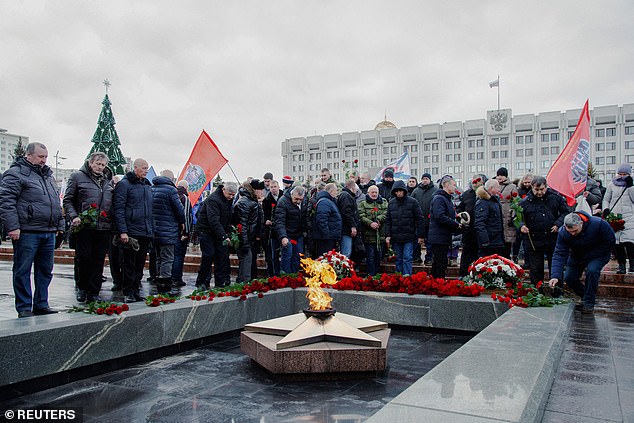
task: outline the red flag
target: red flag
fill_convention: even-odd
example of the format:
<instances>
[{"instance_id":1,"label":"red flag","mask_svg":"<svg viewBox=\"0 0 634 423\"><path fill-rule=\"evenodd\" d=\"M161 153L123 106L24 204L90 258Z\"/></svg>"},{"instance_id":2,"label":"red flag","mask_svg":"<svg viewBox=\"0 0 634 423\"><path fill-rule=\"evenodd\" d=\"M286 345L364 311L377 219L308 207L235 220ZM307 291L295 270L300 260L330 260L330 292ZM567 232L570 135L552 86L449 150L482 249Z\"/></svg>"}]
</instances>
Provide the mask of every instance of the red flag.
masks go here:
<instances>
[{"instance_id":1,"label":"red flag","mask_svg":"<svg viewBox=\"0 0 634 423\"><path fill-rule=\"evenodd\" d=\"M188 192L191 204L195 205L206 186L208 185L221 169L228 161L222 154L214 142L207 133L203 130L192 150L189 159L184 166L178 179L180 180L185 179L189 184Z\"/></svg>"},{"instance_id":2,"label":"red flag","mask_svg":"<svg viewBox=\"0 0 634 423\"><path fill-rule=\"evenodd\" d=\"M558 157L552 166L546 177L548 185L557 191L565 197L569 206L573 207L576 203L575 197L585 190L587 178L588 165L590 149L590 122L587 99L576 127L575 131Z\"/></svg>"}]
</instances>

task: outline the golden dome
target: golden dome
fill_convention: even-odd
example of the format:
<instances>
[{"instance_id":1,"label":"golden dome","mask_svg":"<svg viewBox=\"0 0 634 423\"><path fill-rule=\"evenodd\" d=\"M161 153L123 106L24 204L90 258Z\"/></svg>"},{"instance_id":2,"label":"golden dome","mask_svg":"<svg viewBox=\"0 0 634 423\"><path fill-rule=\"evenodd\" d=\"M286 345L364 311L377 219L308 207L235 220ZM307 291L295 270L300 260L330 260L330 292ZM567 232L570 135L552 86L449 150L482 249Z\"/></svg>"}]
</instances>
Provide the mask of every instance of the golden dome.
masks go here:
<instances>
[{"instance_id":1,"label":"golden dome","mask_svg":"<svg viewBox=\"0 0 634 423\"><path fill-rule=\"evenodd\" d=\"M377 124L376 125L374 129L377 130L391 128L396 128L396 127L392 122L385 120L383 121L382 121Z\"/></svg>"}]
</instances>

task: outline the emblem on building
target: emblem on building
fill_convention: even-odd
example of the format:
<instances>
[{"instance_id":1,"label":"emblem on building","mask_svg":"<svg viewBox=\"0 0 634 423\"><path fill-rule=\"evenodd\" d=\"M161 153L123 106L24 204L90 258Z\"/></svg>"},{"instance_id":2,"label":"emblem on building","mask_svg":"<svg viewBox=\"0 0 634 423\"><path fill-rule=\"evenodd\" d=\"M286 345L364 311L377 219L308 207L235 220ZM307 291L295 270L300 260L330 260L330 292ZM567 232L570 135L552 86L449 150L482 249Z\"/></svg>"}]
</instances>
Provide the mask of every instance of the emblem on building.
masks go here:
<instances>
[{"instance_id":1,"label":"emblem on building","mask_svg":"<svg viewBox=\"0 0 634 423\"><path fill-rule=\"evenodd\" d=\"M501 111L498 111L491 114L489 122L495 131L501 131L505 129L508 121L508 117L506 113Z\"/></svg>"}]
</instances>

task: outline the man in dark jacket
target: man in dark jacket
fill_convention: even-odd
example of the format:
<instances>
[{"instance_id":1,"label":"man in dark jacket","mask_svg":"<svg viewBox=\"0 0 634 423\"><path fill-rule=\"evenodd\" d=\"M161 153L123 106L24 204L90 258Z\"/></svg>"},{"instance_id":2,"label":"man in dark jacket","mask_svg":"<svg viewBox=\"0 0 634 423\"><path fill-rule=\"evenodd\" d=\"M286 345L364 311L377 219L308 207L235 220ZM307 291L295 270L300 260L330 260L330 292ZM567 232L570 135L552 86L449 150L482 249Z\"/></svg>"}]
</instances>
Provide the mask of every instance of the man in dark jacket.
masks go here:
<instances>
[{"instance_id":1,"label":"man in dark jacket","mask_svg":"<svg viewBox=\"0 0 634 423\"><path fill-rule=\"evenodd\" d=\"M564 219L564 227L559 229L555 250L553 255L552 278L548 283L552 289L562 278L575 293L582 298L582 302L576 305L575 309L590 314L594 312L595 298L599 282L601 271L610 259L611 252L616 242L614 232L607 222L597 217L593 217L582 211L569 213ZM586 274L585 286L579 281L584 270ZM565 274L562 270L566 266Z\"/></svg>"},{"instance_id":2,"label":"man in dark jacket","mask_svg":"<svg viewBox=\"0 0 634 423\"><path fill-rule=\"evenodd\" d=\"M229 243L232 230L231 226L232 218L233 201L238 189L236 182L228 182L223 185L219 185L216 190L207 197L200 207L196 224L196 230L199 235L201 254L201 262L196 281L196 289L210 289L212 261L214 265L214 287L227 287L230 283Z\"/></svg>"},{"instance_id":3,"label":"man in dark jacket","mask_svg":"<svg viewBox=\"0 0 634 423\"><path fill-rule=\"evenodd\" d=\"M279 240L275 233L273 225L273 217L275 213L278 202L283 195L276 180L269 181L269 191L262 202L264 225L262 236L262 244L265 254L265 258L267 265L267 273L269 277L280 274L280 257L279 248L280 250Z\"/></svg>"},{"instance_id":4,"label":"man in dark jacket","mask_svg":"<svg viewBox=\"0 0 634 423\"><path fill-rule=\"evenodd\" d=\"M379 189L379 193L381 197L389 201L392 197L392 188L394 184L394 172L393 168L389 167L384 170L382 177L382 182L377 185Z\"/></svg>"},{"instance_id":5,"label":"man in dark jacket","mask_svg":"<svg viewBox=\"0 0 634 423\"><path fill-rule=\"evenodd\" d=\"M244 182L240 190L240 198L236 203L233 211L234 219L238 226L239 248L238 246L239 271L237 279L238 283L249 282L258 276L252 272L253 256L258 253L255 248L256 242L260 240L261 236L263 215L261 207L258 200L262 195L264 187L264 183L257 179L253 179L249 182Z\"/></svg>"},{"instance_id":6,"label":"man in dark jacket","mask_svg":"<svg viewBox=\"0 0 634 423\"><path fill-rule=\"evenodd\" d=\"M186 284L183 280L183 266L189 242L193 229L193 214L190 200L189 199L188 191L189 183L185 179L178 181L177 186L178 196L183 208L185 219L184 229L178 241L175 245L174 252L174 261L172 267L172 282L173 286L178 287L186 286Z\"/></svg>"},{"instance_id":7,"label":"man in dark jacket","mask_svg":"<svg viewBox=\"0 0 634 423\"><path fill-rule=\"evenodd\" d=\"M337 206L341 215L342 221L342 232L340 252L347 257L350 258L353 250L353 243L354 239L357 235L357 229L359 226L359 215L355 196L356 182L353 180L347 180L345 186L339 194L337 198Z\"/></svg>"},{"instance_id":8,"label":"man in dark jacket","mask_svg":"<svg viewBox=\"0 0 634 423\"><path fill-rule=\"evenodd\" d=\"M155 280L157 291L162 294L170 292L172 284L172 268L174 260L174 246L179 242L185 226L185 219L184 210L179 198L177 189L174 183L174 173L169 170L163 170L159 176L153 178L152 182L153 208L153 219L154 237L153 244L157 259L157 276Z\"/></svg>"},{"instance_id":9,"label":"man in dark jacket","mask_svg":"<svg viewBox=\"0 0 634 423\"><path fill-rule=\"evenodd\" d=\"M468 269L472 262L478 259L478 250L479 250L475 228L473 223L475 222L475 206L477 199L475 191L486 183L487 179L485 175L481 174L476 174L472 179L470 183L470 188L463 192L460 198L460 202L456 209L457 213L465 212L469 214L471 224L467 226L462 235L462 253L460 261L459 276L463 277L468 275Z\"/></svg>"},{"instance_id":10,"label":"man in dark jacket","mask_svg":"<svg viewBox=\"0 0 634 423\"><path fill-rule=\"evenodd\" d=\"M430 219L429 217L430 213L431 203L433 196L437 190L436 186L435 186L429 173L424 173L421 177L420 183L418 185L413 191L411 195L417 200L421 209L423 218L422 227L423 232L422 234L425 241L426 252L424 262L425 265L431 265L433 256L428 238ZM420 249L419 254L414 256L415 260L420 258Z\"/></svg>"},{"instance_id":11,"label":"man in dark jacket","mask_svg":"<svg viewBox=\"0 0 634 423\"><path fill-rule=\"evenodd\" d=\"M537 176L532 179L531 185L532 189L520 203L523 210L523 222L520 222L520 230L525 246L525 250L529 256L531 283L536 284L544 279L544 254L547 258L549 269L552 269L552 258L559 229L563 224L564 218L569 211L563 197L548 187L545 177Z\"/></svg>"},{"instance_id":12,"label":"man in dark jacket","mask_svg":"<svg viewBox=\"0 0 634 423\"><path fill-rule=\"evenodd\" d=\"M114 212L116 227L120 241L123 246L123 269L122 288L125 302L143 301L139 293L148 249L153 235L152 197L151 184L146 177L149 167L146 160L140 158L133 161L133 172L128 172L116 186L114 192ZM131 243L131 239L137 240Z\"/></svg>"},{"instance_id":13,"label":"man in dark jacket","mask_svg":"<svg viewBox=\"0 0 634 423\"><path fill-rule=\"evenodd\" d=\"M368 188L371 186L376 185L376 181L372 180L369 172L366 171L360 174L358 185L362 193L363 194L367 194Z\"/></svg>"},{"instance_id":14,"label":"man in dark jacket","mask_svg":"<svg viewBox=\"0 0 634 423\"><path fill-rule=\"evenodd\" d=\"M496 179L490 179L484 185L476 190L476 195L478 199L475 206L475 220L474 224L479 247L479 256L485 256L495 254L504 255L506 252L504 238L504 227L502 206L499 201L500 185Z\"/></svg>"},{"instance_id":15,"label":"man in dark jacket","mask_svg":"<svg viewBox=\"0 0 634 423\"><path fill-rule=\"evenodd\" d=\"M315 245L315 255L319 256L336 248L338 243L341 239L342 233L342 218L336 204L338 189L336 183L327 183L323 191L317 193L316 198L315 213L312 220L312 235Z\"/></svg>"},{"instance_id":16,"label":"man in dark jacket","mask_svg":"<svg viewBox=\"0 0 634 423\"><path fill-rule=\"evenodd\" d=\"M304 234L307 230L307 220L308 204L305 200L305 188L298 186L284 193L277 204L274 216L273 231L276 237L277 245L281 245L281 271L285 273L297 273L300 269L300 254L304 254Z\"/></svg>"},{"instance_id":17,"label":"man in dark jacket","mask_svg":"<svg viewBox=\"0 0 634 423\"><path fill-rule=\"evenodd\" d=\"M75 235L75 256L77 267L77 301L82 302L102 301L99 295L103 281L102 276L105 257L110 245L112 224L111 217L114 186L112 182L112 172L107 168L108 158L103 152L97 152L92 154L79 171L72 173L68 181L63 201L66 218L70 221Z\"/></svg>"},{"instance_id":18,"label":"man in dark jacket","mask_svg":"<svg viewBox=\"0 0 634 423\"><path fill-rule=\"evenodd\" d=\"M412 275L412 257L415 243L421 244L423 242L422 231L422 213L418 202L413 198L407 195L407 188L404 182L399 180L394 182L391 194L393 198L388 202L387 214L385 222L385 240L388 247L392 247L396 255L396 272L406 275Z\"/></svg>"},{"instance_id":19,"label":"man in dark jacket","mask_svg":"<svg viewBox=\"0 0 634 423\"><path fill-rule=\"evenodd\" d=\"M57 313L48 306L48 288L52 279L52 271L54 263L55 234L62 231L64 227L61 208L59 202L59 192L51 170L46 164L48 153L45 145L40 143L29 143L26 148L26 157L18 157L4 174L0 183L0 214L6 231L13 243L13 285L15 296L15 306L20 318L30 317L34 315ZM31 291L31 267L35 269L34 281L35 293Z\"/></svg>"},{"instance_id":20,"label":"man in dark jacket","mask_svg":"<svg viewBox=\"0 0 634 423\"><path fill-rule=\"evenodd\" d=\"M456 219L456 213L454 204L452 198L456 191L456 182L451 176L447 175L440 179L440 187L433 196L430 208L430 224L428 238L432 248L433 258L431 273L434 278L445 278L448 261L448 252L452 242L453 233L461 229L461 226Z\"/></svg>"}]
</instances>

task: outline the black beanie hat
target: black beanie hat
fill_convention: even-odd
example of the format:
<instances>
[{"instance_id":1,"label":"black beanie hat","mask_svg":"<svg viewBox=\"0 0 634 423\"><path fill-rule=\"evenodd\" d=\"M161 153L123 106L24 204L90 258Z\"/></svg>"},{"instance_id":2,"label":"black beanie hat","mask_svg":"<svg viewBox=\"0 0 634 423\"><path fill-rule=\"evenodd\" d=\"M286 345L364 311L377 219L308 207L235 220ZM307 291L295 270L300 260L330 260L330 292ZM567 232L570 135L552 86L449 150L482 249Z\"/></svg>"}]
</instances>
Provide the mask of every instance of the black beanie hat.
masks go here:
<instances>
[{"instance_id":1,"label":"black beanie hat","mask_svg":"<svg viewBox=\"0 0 634 423\"><path fill-rule=\"evenodd\" d=\"M504 167L500 167L497 171L496 176L503 176L508 178L508 170Z\"/></svg>"}]
</instances>

